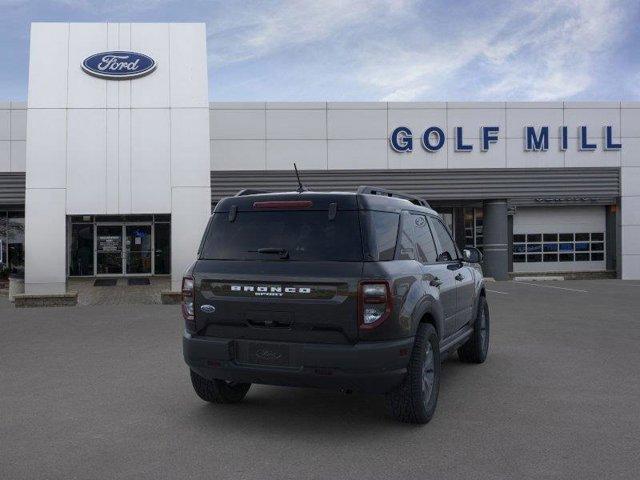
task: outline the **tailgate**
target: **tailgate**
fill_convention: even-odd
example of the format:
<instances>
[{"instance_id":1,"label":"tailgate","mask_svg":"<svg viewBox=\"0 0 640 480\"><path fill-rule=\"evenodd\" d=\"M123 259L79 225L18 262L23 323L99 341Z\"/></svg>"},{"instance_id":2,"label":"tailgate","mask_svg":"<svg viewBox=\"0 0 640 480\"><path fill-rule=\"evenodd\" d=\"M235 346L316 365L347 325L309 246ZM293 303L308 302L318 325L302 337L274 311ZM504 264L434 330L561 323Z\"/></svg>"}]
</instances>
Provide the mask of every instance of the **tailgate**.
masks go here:
<instances>
[{"instance_id":1,"label":"tailgate","mask_svg":"<svg viewBox=\"0 0 640 480\"><path fill-rule=\"evenodd\" d=\"M238 261L200 260L195 267L193 273L196 286L195 307L195 319L198 332L204 335L224 338L295 342L338 343L353 343L357 341L357 288L362 274L363 262Z\"/></svg>"}]
</instances>

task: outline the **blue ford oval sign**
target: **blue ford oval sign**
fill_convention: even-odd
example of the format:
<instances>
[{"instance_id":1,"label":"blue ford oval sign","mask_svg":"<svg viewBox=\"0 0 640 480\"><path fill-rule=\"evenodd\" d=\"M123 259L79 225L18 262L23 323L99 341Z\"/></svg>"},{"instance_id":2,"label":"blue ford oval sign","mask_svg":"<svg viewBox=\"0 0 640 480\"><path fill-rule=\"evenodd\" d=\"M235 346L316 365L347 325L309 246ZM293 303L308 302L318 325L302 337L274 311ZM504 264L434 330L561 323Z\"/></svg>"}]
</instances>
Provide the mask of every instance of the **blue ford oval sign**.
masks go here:
<instances>
[{"instance_id":1,"label":"blue ford oval sign","mask_svg":"<svg viewBox=\"0 0 640 480\"><path fill-rule=\"evenodd\" d=\"M112 51L94 54L88 57L82 62L82 67L85 72L96 77L107 79L130 79L140 77L150 73L156 68L156 62L150 57L146 55L134 52L122 51Z\"/></svg>"}]
</instances>

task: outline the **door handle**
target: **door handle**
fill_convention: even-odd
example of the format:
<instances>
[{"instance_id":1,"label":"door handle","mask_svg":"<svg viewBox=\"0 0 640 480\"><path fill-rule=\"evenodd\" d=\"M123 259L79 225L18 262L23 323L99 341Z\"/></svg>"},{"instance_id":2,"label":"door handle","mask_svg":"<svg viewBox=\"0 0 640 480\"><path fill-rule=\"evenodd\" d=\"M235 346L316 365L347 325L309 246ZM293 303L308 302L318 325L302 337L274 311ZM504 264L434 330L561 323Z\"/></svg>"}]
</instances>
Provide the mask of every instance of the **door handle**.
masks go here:
<instances>
[{"instance_id":1,"label":"door handle","mask_svg":"<svg viewBox=\"0 0 640 480\"><path fill-rule=\"evenodd\" d=\"M455 280L460 281L464 280L466 278L460 273L459 273L455 276Z\"/></svg>"},{"instance_id":2,"label":"door handle","mask_svg":"<svg viewBox=\"0 0 640 480\"><path fill-rule=\"evenodd\" d=\"M430 286L438 287L442 285L443 282L437 277L435 277L429 282Z\"/></svg>"}]
</instances>

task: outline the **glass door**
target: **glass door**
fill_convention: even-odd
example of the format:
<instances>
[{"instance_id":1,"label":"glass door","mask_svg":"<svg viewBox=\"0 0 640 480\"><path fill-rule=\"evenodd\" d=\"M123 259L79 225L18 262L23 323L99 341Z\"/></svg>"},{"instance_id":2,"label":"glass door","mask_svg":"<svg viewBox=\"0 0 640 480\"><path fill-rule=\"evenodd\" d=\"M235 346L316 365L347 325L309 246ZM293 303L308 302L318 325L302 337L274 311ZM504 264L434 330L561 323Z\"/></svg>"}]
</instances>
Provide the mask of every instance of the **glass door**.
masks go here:
<instances>
[{"instance_id":1,"label":"glass door","mask_svg":"<svg viewBox=\"0 0 640 480\"><path fill-rule=\"evenodd\" d=\"M151 224L146 224L142 225L128 225L124 226L125 234L125 254L126 274L137 275L150 275L153 270L153 253L152 228Z\"/></svg>"},{"instance_id":2,"label":"glass door","mask_svg":"<svg viewBox=\"0 0 640 480\"><path fill-rule=\"evenodd\" d=\"M96 225L96 268L95 270L97 275L121 275L123 272L123 229L121 225Z\"/></svg>"}]
</instances>

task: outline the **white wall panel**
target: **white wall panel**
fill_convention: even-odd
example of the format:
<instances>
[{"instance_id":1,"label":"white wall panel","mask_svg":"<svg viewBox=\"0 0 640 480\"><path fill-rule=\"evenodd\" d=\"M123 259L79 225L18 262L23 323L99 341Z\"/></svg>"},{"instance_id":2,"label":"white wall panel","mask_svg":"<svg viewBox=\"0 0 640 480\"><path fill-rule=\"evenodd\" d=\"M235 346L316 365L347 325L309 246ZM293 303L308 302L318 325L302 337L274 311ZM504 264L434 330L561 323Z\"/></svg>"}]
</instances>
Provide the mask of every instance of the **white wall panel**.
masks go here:
<instances>
[{"instance_id":1,"label":"white wall panel","mask_svg":"<svg viewBox=\"0 0 640 480\"><path fill-rule=\"evenodd\" d=\"M266 102L266 108L269 110L326 110L327 106L327 102Z\"/></svg>"},{"instance_id":2,"label":"white wall panel","mask_svg":"<svg viewBox=\"0 0 640 480\"><path fill-rule=\"evenodd\" d=\"M640 195L638 196L629 196L623 197L623 200L621 208L621 225L625 226L628 225L640 225Z\"/></svg>"},{"instance_id":3,"label":"white wall panel","mask_svg":"<svg viewBox=\"0 0 640 480\"><path fill-rule=\"evenodd\" d=\"M448 168L506 168L506 157L505 140L501 133L498 134L499 139L497 143L490 144L488 151L480 151L481 144L478 137L464 139L465 144L473 145L473 150L469 152L455 152L455 140L452 140L447 143L448 151Z\"/></svg>"},{"instance_id":4,"label":"white wall panel","mask_svg":"<svg viewBox=\"0 0 640 480\"><path fill-rule=\"evenodd\" d=\"M67 213L72 214L106 214L106 192L107 174L106 165L107 144L106 109L69 109L68 114L67 174Z\"/></svg>"},{"instance_id":5,"label":"white wall panel","mask_svg":"<svg viewBox=\"0 0 640 480\"><path fill-rule=\"evenodd\" d=\"M378 140L329 140L328 145L328 169L382 169L387 168L387 139L380 139Z\"/></svg>"},{"instance_id":6,"label":"white wall panel","mask_svg":"<svg viewBox=\"0 0 640 480\"><path fill-rule=\"evenodd\" d=\"M203 107L208 108L208 70L205 27L204 23L192 24L169 24L170 34L170 89L171 97L170 101L172 107Z\"/></svg>"},{"instance_id":7,"label":"white wall panel","mask_svg":"<svg viewBox=\"0 0 640 480\"><path fill-rule=\"evenodd\" d=\"M624 196L640 196L640 167L626 167L621 169L621 194L624 198Z\"/></svg>"},{"instance_id":8,"label":"white wall panel","mask_svg":"<svg viewBox=\"0 0 640 480\"><path fill-rule=\"evenodd\" d=\"M621 162L621 166L636 166L640 167L640 138L622 138Z\"/></svg>"},{"instance_id":9,"label":"white wall panel","mask_svg":"<svg viewBox=\"0 0 640 480\"><path fill-rule=\"evenodd\" d=\"M428 152L421 146L419 138L417 144L414 138L414 146L412 152L397 152L389 148L388 153L388 167L392 169L443 169L447 168L447 143L441 149L436 152Z\"/></svg>"},{"instance_id":10,"label":"white wall panel","mask_svg":"<svg viewBox=\"0 0 640 480\"><path fill-rule=\"evenodd\" d=\"M211 140L211 170L266 170L266 144L265 140Z\"/></svg>"},{"instance_id":11,"label":"white wall panel","mask_svg":"<svg viewBox=\"0 0 640 480\"><path fill-rule=\"evenodd\" d=\"M120 108L131 108L131 80L121 80L116 83L118 90L118 103ZM131 23L118 23L118 49L121 50L127 51L131 50Z\"/></svg>"},{"instance_id":12,"label":"white wall panel","mask_svg":"<svg viewBox=\"0 0 640 480\"><path fill-rule=\"evenodd\" d=\"M210 214L211 187L177 187L173 188L171 209L172 213L171 241L172 249L171 267L172 273L172 291L180 291L182 276L185 270L196 258L197 250Z\"/></svg>"},{"instance_id":13,"label":"white wall panel","mask_svg":"<svg viewBox=\"0 0 640 480\"><path fill-rule=\"evenodd\" d=\"M524 138L506 138L507 150L506 154L507 164L507 168L559 168L564 167L564 152L559 150L559 140L556 138L550 138L549 143L549 150L540 152L524 150Z\"/></svg>"},{"instance_id":14,"label":"white wall panel","mask_svg":"<svg viewBox=\"0 0 640 480\"><path fill-rule=\"evenodd\" d=\"M26 192L25 243L25 291L29 294L52 293L64 293L66 289L66 240L65 189L32 189L28 188Z\"/></svg>"},{"instance_id":15,"label":"white wall panel","mask_svg":"<svg viewBox=\"0 0 640 480\"><path fill-rule=\"evenodd\" d=\"M310 169L327 170L327 144L326 140L267 140L266 145L266 168L270 170L293 170L294 161L299 169Z\"/></svg>"},{"instance_id":16,"label":"white wall panel","mask_svg":"<svg viewBox=\"0 0 640 480\"><path fill-rule=\"evenodd\" d=\"M26 172L26 141L11 141L11 172Z\"/></svg>"},{"instance_id":17,"label":"white wall panel","mask_svg":"<svg viewBox=\"0 0 640 480\"><path fill-rule=\"evenodd\" d=\"M413 135L414 149L422 148L420 144L422 135L427 128L434 126L441 128L445 133L445 137L449 138L447 134L447 113L445 109L418 109L407 108L405 109L388 109L388 122L387 139L391 135L394 129L398 127L403 126L410 128Z\"/></svg>"},{"instance_id":18,"label":"white wall panel","mask_svg":"<svg viewBox=\"0 0 640 480\"><path fill-rule=\"evenodd\" d=\"M131 49L136 52L146 54L156 61L157 66L155 71L145 76L131 81L131 107L136 108L168 108L170 104L170 70L169 25L165 23L132 23L131 28ZM186 83L182 88L188 89L192 86Z\"/></svg>"},{"instance_id":19,"label":"white wall panel","mask_svg":"<svg viewBox=\"0 0 640 480\"><path fill-rule=\"evenodd\" d=\"M0 109L0 141L7 140L11 140L11 111L8 109Z\"/></svg>"},{"instance_id":20,"label":"white wall panel","mask_svg":"<svg viewBox=\"0 0 640 480\"><path fill-rule=\"evenodd\" d=\"M448 122L449 128L448 137L453 139L455 134L454 127L463 127L463 134L465 138L479 138L480 132L480 127L496 126L500 128L498 135L500 139L504 139L506 121L505 108L480 108L476 109L468 108L448 108Z\"/></svg>"},{"instance_id":21,"label":"white wall panel","mask_svg":"<svg viewBox=\"0 0 640 480\"><path fill-rule=\"evenodd\" d=\"M622 258L621 267L621 278L628 280L635 280L640 279L640 255L626 255L624 254L620 257Z\"/></svg>"},{"instance_id":22,"label":"white wall panel","mask_svg":"<svg viewBox=\"0 0 640 480\"><path fill-rule=\"evenodd\" d=\"M266 113L266 125L267 139L326 139L326 110L270 110L268 109Z\"/></svg>"},{"instance_id":23,"label":"white wall panel","mask_svg":"<svg viewBox=\"0 0 640 480\"><path fill-rule=\"evenodd\" d=\"M29 108L65 108L67 104L67 76L69 43L68 39L69 23L32 23L30 37L29 77L28 96Z\"/></svg>"},{"instance_id":24,"label":"white wall panel","mask_svg":"<svg viewBox=\"0 0 640 480\"><path fill-rule=\"evenodd\" d=\"M370 109L364 110L350 110L335 109L327 111L328 139L378 139L387 137L387 111Z\"/></svg>"},{"instance_id":25,"label":"white wall panel","mask_svg":"<svg viewBox=\"0 0 640 480\"><path fill-rule=\"evenodd\" d=\"M11 112L11 140L26 140L26 125L27 111L23 109L18 110L14 109Z\"/></svg>"},{"instance_id":26,"label":"white wall panel","mask_svg":"<svg viewBox=\"0 0 640 480\"><path fill-rule=\"evenodd\" d=\"M598 148L594 151L579 151L576 146L570 145L575 141L569 138L569 147L565 153L565 167L598 167L609 166L613 167L620 166L620 151L604 151L602 148L602 138L588 138L589 143L598 143ZM613 139L618 143L620 139Z\"/></svg>"},{"instance_id":27,"label":"white wall panel","mask_svg":"<svg viewBox=\"0 0 640 480\"><path fill-rule=\"evenodd\" d=\"M165 213L171 211L171 199L170 116L170 109L133 109L131 115L131 175L132 213Z\"/></svg>"},{"instance_id":28,"label":"white wall panel","mask_svg":"<svg viewBox=\"0 0 640 480\"><path fill-rule=\"evenodd\" d=\"M172 186L190 187L195 186L210 187L209 119L209 108L193 108L185 109L171 108L171 182Z\"/></svg>"},{"instance_id":29,"label":"white wall panel","mask_svg":"<svg viewBox=\"0 0 640 480\"><path fill-rule=\"evenodd\" d=\"M11 141L6 141L0 140L0 172L11 172Z\"/></svg>"},{"instance_id":30,"label":"white wall panel","mask_svg":"<svg viewBox=\"0 0 640 480\"><path fill-rule=\"evenodd\" d=\"M560 134L560 128L563 124L563 112L562 108L547 109L537 108L507 108L506 113L506 130L505 134L507 138L524 138L524 127L529 126L536 127L536 132L542 126L549 126L549 138L558 138Z\"/></svg>"},{"instance_id":31,"label":"white wall panel","mask_svg":"<svg viewBox=\"0 0 640 480\"><path fill-rule=\"evenodd\" d=\"M84 59L93 54L108 51L107 34L107 25L95 23L71 23L69 29L69 51L68 80L68 108L106 108L106 87L107 81L89 75L82 70L81 65Z\"/></svg>"},{"instance_id":32,"label":"white wall panel","mask_svg":"<svg viewBox=\"0 0 640 480\"><path fill-rule=\"evenodd\" d=\"M613 127L613 136L621 136L620 119L620 108L565 108L564 113L564 123L568 128L568 134L569 138L578 138L578 128L581 126L586 126L589 137L599 138L598 144L602 146L603 138L603 127L608 125Z\"/></svg>"},{"instance_id":33,"label":"white wall panel","mask_svg":"<svg viewBox=\"0 0 640 480\"><path fill-rule=\"evenodd\" d=\"M28 127L28 139L26 149L27 165L26 188L66 188L67 123L65 109L30 109L27 117Z\"/></svg>"},{"instance_id":34,"label":"white wall panel","mask_svg":"<svg viewBox=\"0 0 640 480\"><path fill-rule=\"evenodd\" d=\"M623 248L623 254L628 255L640 255L640 225L623 225L621 228L621 237Z\"/></svg>"},{"instance_id":35,"label":"white wall panel","mask_svg":"<svg viewBox=\"0 0 640 480\"><path fill-rule=\"evenodd\" d=\"M640 138L640 108L621 108L621 130L616 133L621 135L627 139L629 137Z\"/></svg>"},{"instance_id":36,"label":"white wall panel","mask_svg":"<svg viewBox=\"0 0 640 480\"><path fill-rule=\"evenodd\" d=\"M387 110L387 102L357 102L327 102L325 107L329 110Z\"/></svg>"},{"instance_id":37,"label":"white wall panel","mask_svg":"<svg viewBox=\"0 0 640 480\"><path fill-rule=\"evenodd\" d=\"M124 214L132 213L131 168L131 110L127 109L120 109L118 112L118 205L119 213Z\"/></svg>"},{"instance_id":38,"label":"white wall panel","mask_svg":"<svg viewBox=\"0 0 640 480\"><path fill-rule=\"evenodd\" d=\"M119 104L119 90L118 81L106 81L106 104L107 108L118 108ZM119 45L119 23L107 23L107 51L122 50Z\"/></svg>"},{"instance_id":39,"label":"white wall panel","mask_svg":"<svg viewBox=\"0 0 640 480\"><path fill-rule=\"evenodd\" d=\"M388 106L389 111L397 109L401 110L412 109L447 109L447 102L386 102L387 107Z\"/></svg>"},{"instance_id":40,"label":"white wall panel","mask_svg":"<svg viewBox=\"0 0 640 480\"><path fill-rule=\"evenodd\" d=\"M227 109L223 110L210 110L210 139L266 139L266 114L264 109L260 110L248 110Z\"/></svg>"},{"instance_id":41,"label":"white wall panel","mask_svg":"<svg viewBox=\"0 0 640 480\"><path fill-rule=\"evenodd\" d=\"M118 137L119 131L119 114L117 109L106 109L106 147L105 170L105 186L106 190L105 197L106 214L115 214L119 213L119 188L119 175L118 171L119 167L119 141Z\"/></svg>"}]
</instances>

